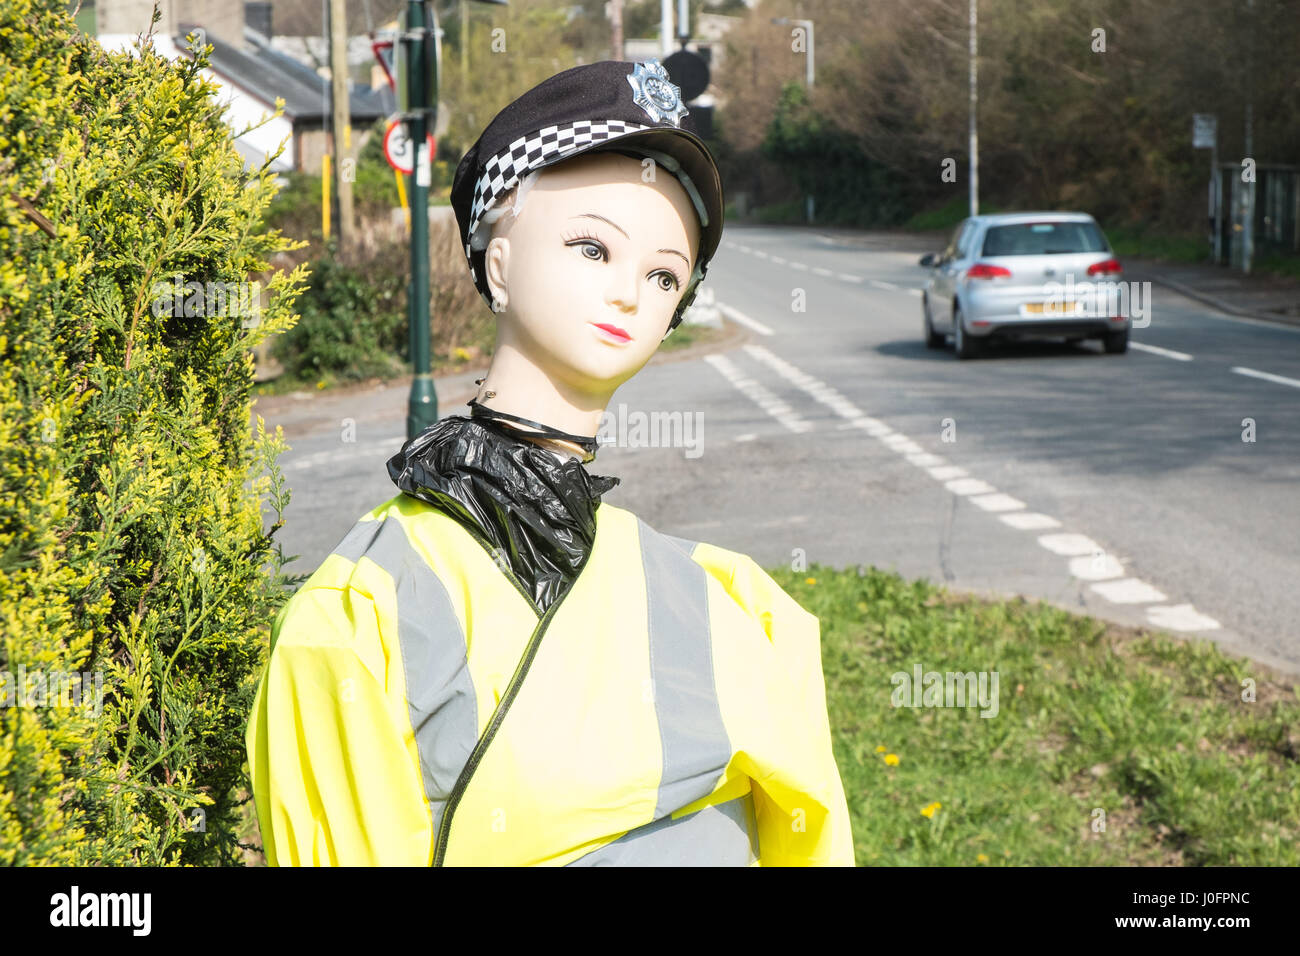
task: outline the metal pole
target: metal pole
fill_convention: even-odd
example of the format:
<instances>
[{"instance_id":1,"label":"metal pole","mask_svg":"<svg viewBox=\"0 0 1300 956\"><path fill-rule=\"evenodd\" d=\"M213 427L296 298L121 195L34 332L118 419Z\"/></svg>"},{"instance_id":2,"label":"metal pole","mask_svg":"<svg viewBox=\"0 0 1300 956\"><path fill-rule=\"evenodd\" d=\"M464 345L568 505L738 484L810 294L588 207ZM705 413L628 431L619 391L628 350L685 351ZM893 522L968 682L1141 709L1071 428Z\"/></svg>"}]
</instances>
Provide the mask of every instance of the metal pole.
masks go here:
<instances>
[{"instance_id":1,"label":"metal pole","mask_svg":"<svg viewBox=\"0 0 1300 956\"><path fill-rule=\"evenodd\" d=\"M1258 176L1258 164L1255 164L1252 181L1243 183L1242 198L1243 202L1242 267L1244 273L1249 274L1252 266L1253 252L1253 237L1255 214L1255 181ZM1247 21L1248 61L1246 71L1247 100L1245 114L1245 156L1253 160L1253 91L1254 49L1253 32L1256 26L1253 16L1254 0L1247 0L1247 7L1252 15Z\"/></svg>"},{"instance_id":2,"label":"metal pole","mask_svg":"<svg viewBox=\"0 0 1300 956\"><path fill-rule=\"evenodd\" d=\"M805 21L808 31L808 48L806 56L806 77L807 87L811 89L815 81L814 54L815 49L814 34L814 24L812 20Z\"/></svg>"},{"instance_id":3,"label":"metal pole","mask_svg":"<svg viewBox=\"0 0 1300 956\"><path fill-rule=\"evenodd\" d=\"M339 212L337 226L340 251L346 252L351 246L354 231L352 182L350 178L352 170L347 162L350 157L350 107L348 89L347 50L347 26L343 0L330 0L330 56L333 136L335 189Z\"/></svg>"},{"instance_id":4,"label":"metal pole","mask_svg":"<svg viewBox=\"0 0 1300 956\"><path fill-rule=\"evenodd\" d=\"M1212 248L1213 260L1216 264L1220 262L1221 256L1221 239L1222 227L1221 223L1222 207L1221 187L1218 167L1217 127L1212 148L1211 173L1211 198L1213 205L1213 227Z\"/></svg>"},{"instance_id":5,"label":"metal pole","mask_svg":"<svg viewBox=\"0 0 1300 956\"><path fill-rule=\"evenodd\" d=\"M979 208L978 189L978 165L977 102L977 0L970 0L969 11L970 90L969 95L969 150L970 156L969 213L972 217L978 215Z\"/></svg>"},{"instance_id":6,"label":"metal pole","mask_svg":"<svg viewBox=\"0 0 1300 956\"><path fill-rule=\"evenodd\" d=\"M661 54L666 57L672 53L672 23L673 17L672 0L661 0Z\"/></svg>"},{"instance_id":7,"label":"metal pole","mask_svg":"<svg viewBox=\"0 0 1300 956\"><path fill-rule=\"evenodd\" d=\"M437 401L431 371L430 351L428 203L432 158L428 153L427 135L436 103L428 102L435 65L429 60L434 50L431 31L436 29L436 23L428 23L425 0L408 0L408 24L401 41L408 45L408 130L415 148L415 166L410 193L411 235L411 275L408 315L413 377L408 404L407 437L411 440L438 420Z\"/></svg>"}]
</instances>

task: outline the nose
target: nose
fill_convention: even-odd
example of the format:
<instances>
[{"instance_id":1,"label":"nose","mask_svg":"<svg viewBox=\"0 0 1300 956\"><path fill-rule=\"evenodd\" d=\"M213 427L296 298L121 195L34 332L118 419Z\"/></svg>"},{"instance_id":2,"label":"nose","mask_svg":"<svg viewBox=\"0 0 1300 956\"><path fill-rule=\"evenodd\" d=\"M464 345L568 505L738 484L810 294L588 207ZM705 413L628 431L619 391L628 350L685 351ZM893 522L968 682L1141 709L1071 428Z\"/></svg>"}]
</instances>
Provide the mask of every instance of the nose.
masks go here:
<instances>
[{"instance_id":1,"label":"nose","mask_svg":"<svg viewBox=\"0 0 1300 956\"><path fill-rule=\"evenodd\" d=\"M606 302L611 305L626 313L634 313L637 309L639 302L639 289L635 270L630 268L623 269L612 269L606 293Z\"/></svg>"}]
</instances>

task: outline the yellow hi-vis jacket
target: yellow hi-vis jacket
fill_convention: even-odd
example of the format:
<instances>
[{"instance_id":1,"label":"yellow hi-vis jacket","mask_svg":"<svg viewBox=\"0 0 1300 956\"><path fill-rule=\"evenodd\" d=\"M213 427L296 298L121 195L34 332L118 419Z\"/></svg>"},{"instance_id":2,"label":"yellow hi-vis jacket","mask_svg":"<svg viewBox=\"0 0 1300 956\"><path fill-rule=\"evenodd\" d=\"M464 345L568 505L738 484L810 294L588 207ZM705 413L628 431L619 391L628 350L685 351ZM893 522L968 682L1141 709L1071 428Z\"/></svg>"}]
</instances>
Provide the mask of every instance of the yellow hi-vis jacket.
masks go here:
<instances>
[{"instance_id":1,"label":"yellow hi-vis jacket","mask_svg":"<svg viewBox=\"0 0 1300 956\"><path fill-rule=\"evenodd\" d=\"M746 555L658 533L629 511L601 503L592 552L569 591L543 614L482 539L431 505L401 494L365 515L276 616L268 665L259 685L245 739L266 859L274 865L854 865L853 843L845 795L832 751L820 654L819 624Z\"/></svg>"}]
</instances>

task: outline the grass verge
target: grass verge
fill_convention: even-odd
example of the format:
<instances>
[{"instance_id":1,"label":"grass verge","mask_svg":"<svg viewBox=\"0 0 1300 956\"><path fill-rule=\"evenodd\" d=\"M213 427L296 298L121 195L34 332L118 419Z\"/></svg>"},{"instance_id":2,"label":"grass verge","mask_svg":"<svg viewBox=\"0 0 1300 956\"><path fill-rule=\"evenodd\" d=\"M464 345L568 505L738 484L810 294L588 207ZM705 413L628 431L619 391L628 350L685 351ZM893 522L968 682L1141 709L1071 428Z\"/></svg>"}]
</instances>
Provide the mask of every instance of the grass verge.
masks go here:
<instances>
[{"instance_id":1,"label":"grass verge","mask_svg":"<svg viewBox=\"0 0 1300 956\"><path fill-rule=\"evenodd\" d=\"M806 572L777 569L771 574L799 603L820 618L827 698L835 750L852 817L858 865L1300 865L1300 685L1252 662L1227 656L1210 642L1178 640L1157 632L1123 628L1040 604L959 597L924 581L909 581L874 568L839 571L815 565ZM894 676L919 666L926 672L983 672L999 674L996 715L980 717L981 708L893 706Z\"/></svg>"}]
</instances>

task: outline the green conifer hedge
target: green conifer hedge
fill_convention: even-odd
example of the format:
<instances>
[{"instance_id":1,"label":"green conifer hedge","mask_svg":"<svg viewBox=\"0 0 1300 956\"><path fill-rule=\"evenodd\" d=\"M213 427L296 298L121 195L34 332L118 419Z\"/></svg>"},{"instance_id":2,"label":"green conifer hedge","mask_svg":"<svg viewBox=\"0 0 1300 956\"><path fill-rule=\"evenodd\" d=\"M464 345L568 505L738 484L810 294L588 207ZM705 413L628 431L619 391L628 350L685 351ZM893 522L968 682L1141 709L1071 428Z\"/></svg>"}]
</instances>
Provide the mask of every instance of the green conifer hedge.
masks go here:
<instances>
[{"instance_id":1,"label":"green conifer hedge","mask_svg":"<svg viewBox=\"0 0 1300 956\"><path fill-rule=\"evenodd\" d=\"M286 595L280 547L272 538L287 499L275 461L283 435L250 428L253 346L292 325L305 270L275 274L263 287L251 284L290 243L261 222L275 189L269 171L247 173L198 61L169 62L150 48L113 55L77 32L62 0L6 0L0 7L0 864L240 864L247 786L242 735L265 656L269 625ZM263 501L277 518L264 530Z\"/></svg>"}]
</instances>

